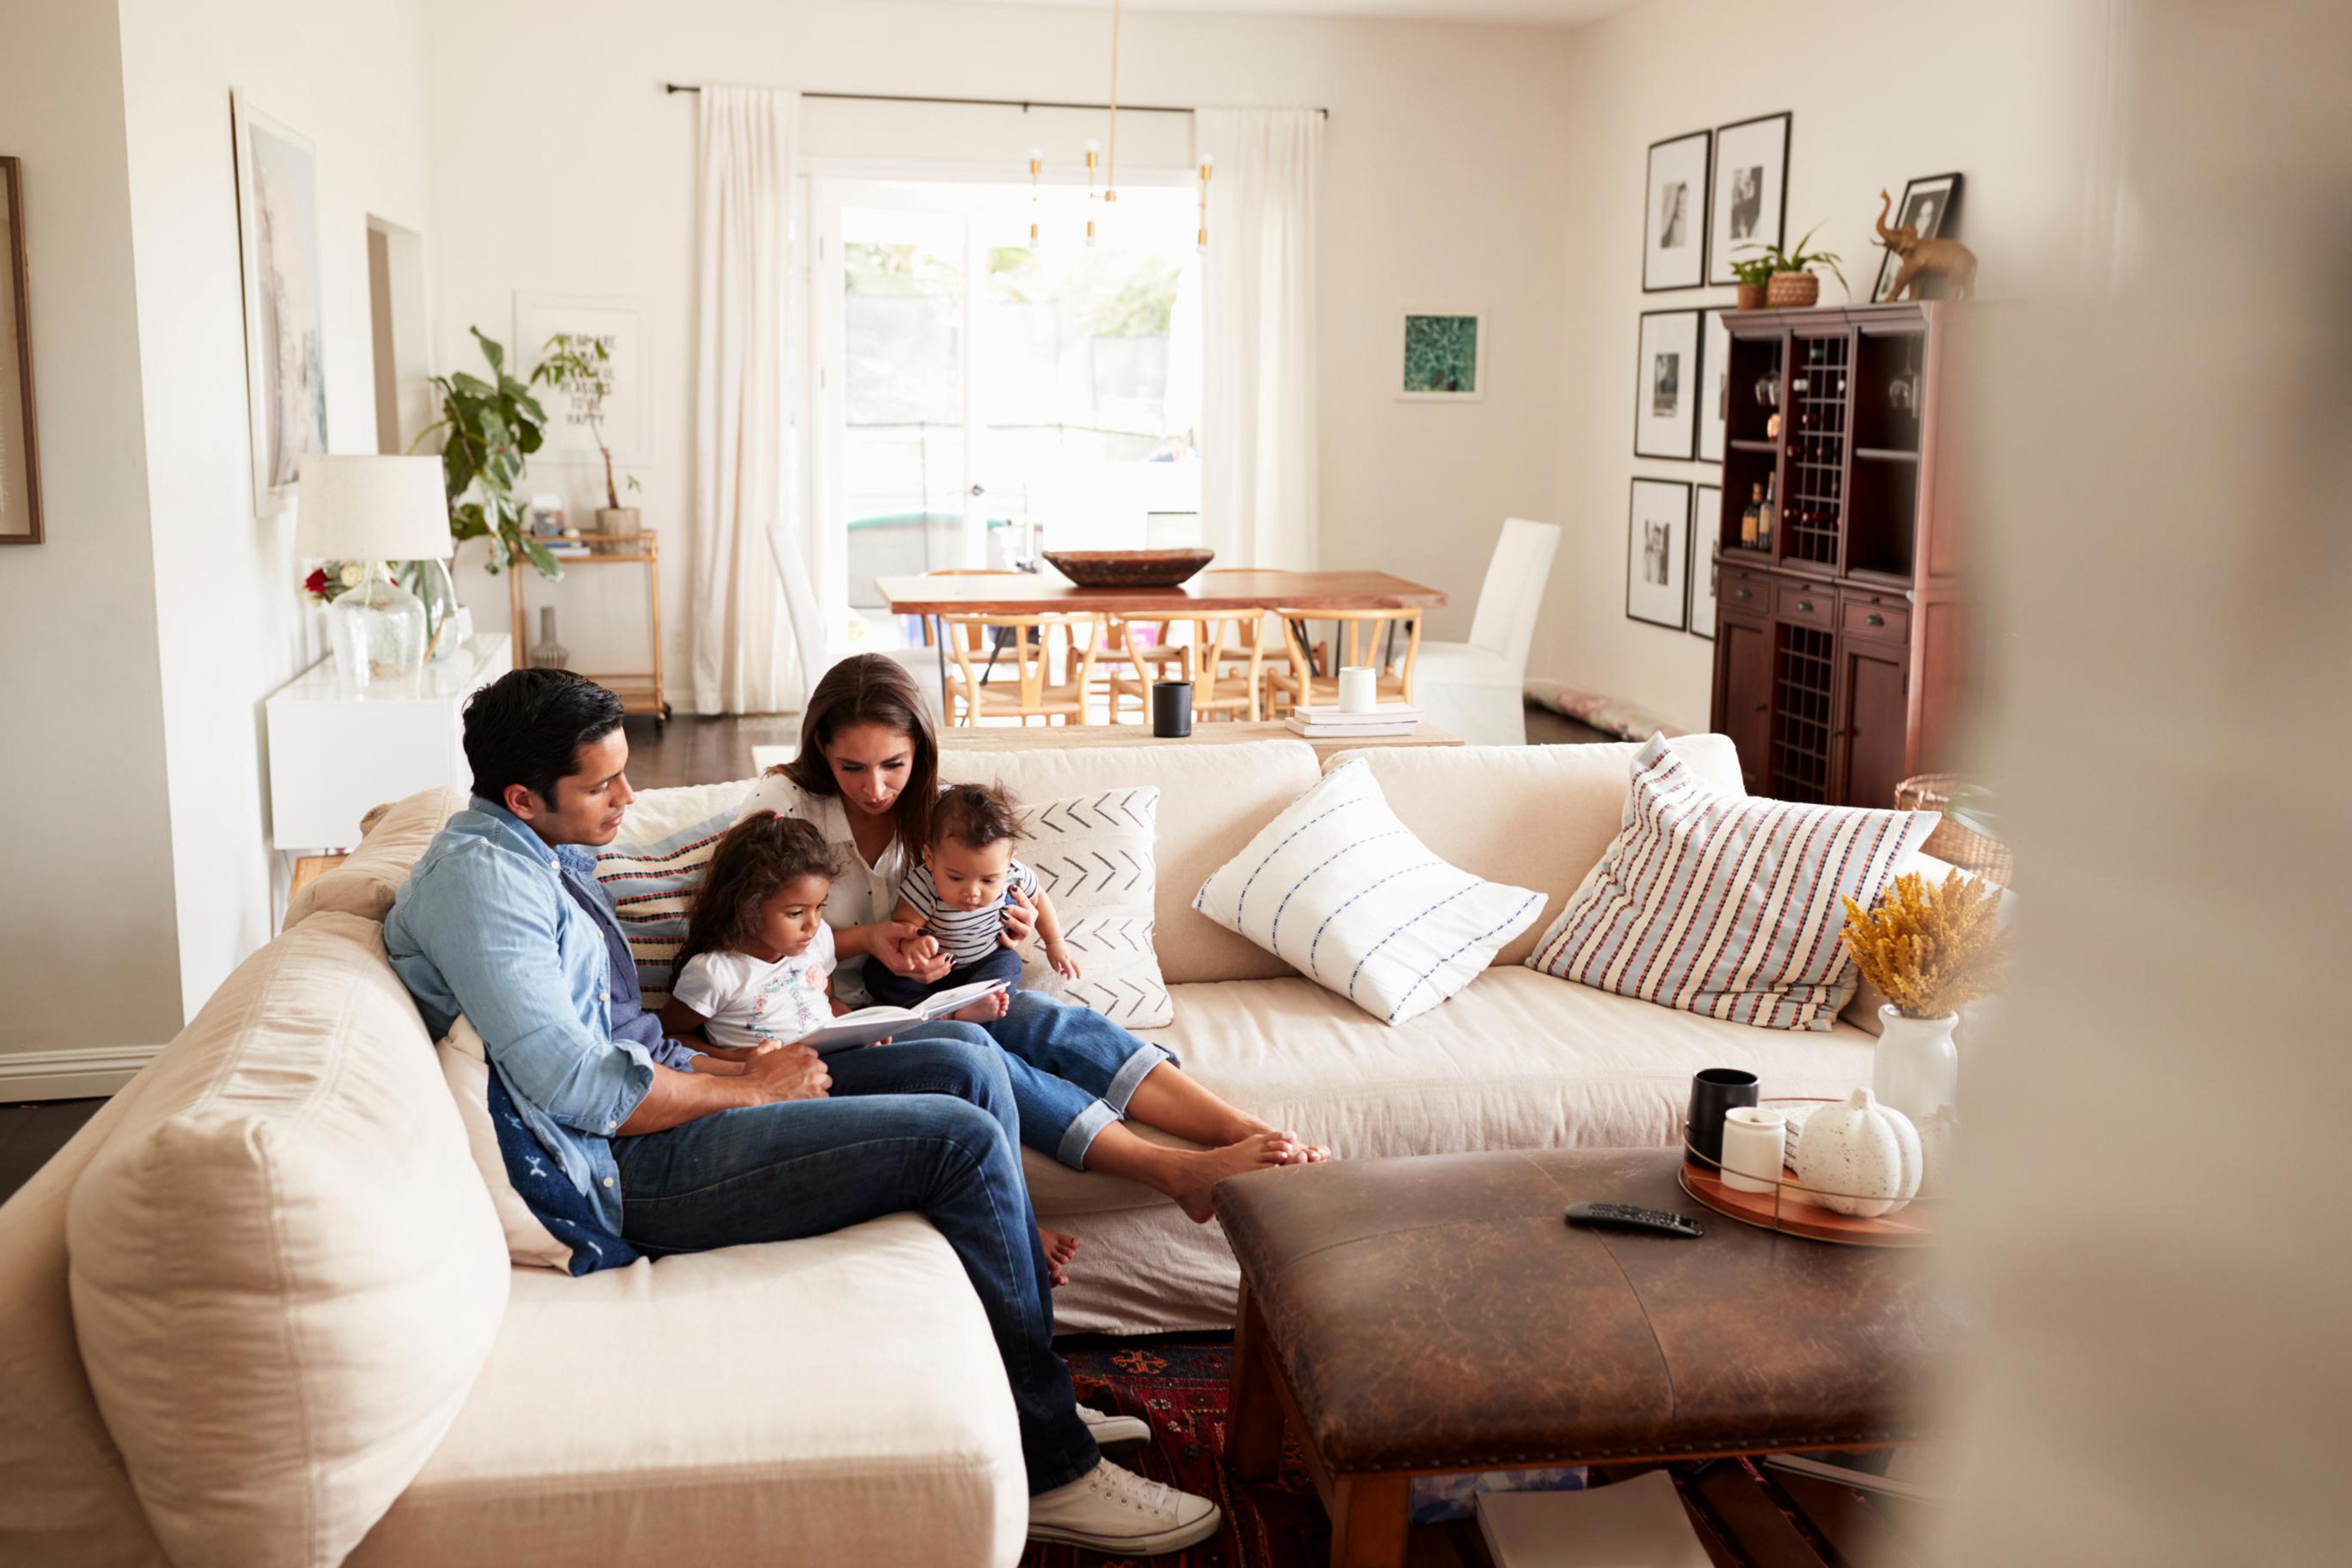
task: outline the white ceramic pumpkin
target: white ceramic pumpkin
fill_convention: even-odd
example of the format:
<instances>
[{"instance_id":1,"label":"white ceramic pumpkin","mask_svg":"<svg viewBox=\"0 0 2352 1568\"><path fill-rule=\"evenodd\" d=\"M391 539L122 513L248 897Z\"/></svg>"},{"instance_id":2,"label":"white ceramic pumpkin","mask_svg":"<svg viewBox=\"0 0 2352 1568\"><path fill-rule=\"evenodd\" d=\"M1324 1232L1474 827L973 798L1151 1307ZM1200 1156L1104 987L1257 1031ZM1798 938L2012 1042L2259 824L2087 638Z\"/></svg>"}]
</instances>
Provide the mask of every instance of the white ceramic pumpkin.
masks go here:
<instances>
[{"instance_id":1,"label":"white ceramic pumpkin","mask_svg":"<svg viewBox=\"0 0 2352 1568\"><path fill-rule=\"evenodd\" d=\"M1919 1135L1908 1117L1878 1102L1870 1089L1857 1089L1844 1104L1821 1106L1811 1111L1790 1162L1808 1199L1838 1212L1873 1218L1899 1210L1918 1192L1924 1170Z\"/></svg>"}]
</instances>

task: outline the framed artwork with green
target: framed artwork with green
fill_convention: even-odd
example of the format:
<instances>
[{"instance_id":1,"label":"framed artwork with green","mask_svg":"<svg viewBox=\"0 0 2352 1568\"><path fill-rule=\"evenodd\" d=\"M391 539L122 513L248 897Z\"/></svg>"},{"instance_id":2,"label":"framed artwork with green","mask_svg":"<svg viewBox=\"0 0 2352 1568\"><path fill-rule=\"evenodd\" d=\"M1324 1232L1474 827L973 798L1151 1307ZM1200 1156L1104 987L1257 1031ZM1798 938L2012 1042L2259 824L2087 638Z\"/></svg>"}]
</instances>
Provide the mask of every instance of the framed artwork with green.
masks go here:
<instances>
[{"instance_id":1,"label":"framed artwork with green","mask_svg":"<svg viewBox=\"0 0 2352 1568\"><path fill-rule=\"evenodd\" d=\"M1408 310L1402 314L1402 364L1399 400L1476 400L1484 395L1484 313L1454 310Z\"/></svg>"}]
</instances>

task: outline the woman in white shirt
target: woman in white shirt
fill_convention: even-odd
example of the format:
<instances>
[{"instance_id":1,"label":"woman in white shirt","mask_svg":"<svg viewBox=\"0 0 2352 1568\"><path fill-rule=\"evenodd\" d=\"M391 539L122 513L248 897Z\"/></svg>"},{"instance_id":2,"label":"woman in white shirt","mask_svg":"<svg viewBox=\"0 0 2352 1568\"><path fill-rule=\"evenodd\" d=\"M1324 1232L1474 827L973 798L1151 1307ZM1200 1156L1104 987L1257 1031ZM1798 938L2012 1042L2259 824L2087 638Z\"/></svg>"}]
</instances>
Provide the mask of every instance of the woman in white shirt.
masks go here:
<instances>
[{"instance_id":1,"label":"woman in white shirt","mask_svg":"<svg viewBox=\"0 0 2352 1568\"><path fill-rule=\"evenodd\" d=\"M1015 991L1005 1016L982 1026L1006 1055L1025 1142L1076 1169L1100 1171L1141 1182L1173 1197L1196 1222L1211 1217L1210 1190L1217 1180L1259 1167L1320 1161L1327 1152L1236 1109L1182 1073L1173 1053L1139 1038L1101 1015L1031 991ZM769 810L814 822L843 862L825 910L839 958L834 990L845 1002L866 1001L863 963L880 962L895 973L927 982L946 972L944 957L918 962L904 952L920 929L892 921L899 880L919 858L939 784L939 747L930 715L910 674L887 657L868 653L834 665L811 695L795 760L762 776L738 816ZM1034 924L1034 908L1015 895L1020 908L1007 911L1007 946L1026 942ZM1208 1147L1179 1150L1144 1140L1123 1124L1130 1119Z\"/></svg>"}]
</instances>

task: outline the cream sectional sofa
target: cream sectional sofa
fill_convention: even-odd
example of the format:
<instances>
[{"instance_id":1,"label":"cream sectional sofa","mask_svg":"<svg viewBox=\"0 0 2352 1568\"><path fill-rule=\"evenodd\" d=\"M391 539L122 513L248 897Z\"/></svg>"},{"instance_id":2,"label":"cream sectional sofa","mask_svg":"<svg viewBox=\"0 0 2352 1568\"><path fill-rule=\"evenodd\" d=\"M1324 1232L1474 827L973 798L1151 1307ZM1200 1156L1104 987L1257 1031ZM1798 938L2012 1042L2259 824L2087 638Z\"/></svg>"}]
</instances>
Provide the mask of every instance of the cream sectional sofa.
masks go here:
<instances>
[{"instance_id":1,"label":"cream sectional sofa","mask_svg":"<svg viewBox=\"0 0 2352 1568\"><path fill-rule=\"evenodd\" d=\"M436 791L383 812L356 854L294 902L286 932L244 964L190 1026L0 1213L0 1563L198 1565L782 1563L1010 1563L1026 1516L1013 1415L980 1309L945 1243L919 1219L900 1215L814 1241L738 1248L577 1279L511 1267L429 1039L383 956L380 925L393 889L461 797ZM1632 746L1371 751L1364 754L1398 813L1436 852L1484 876L1546 891L1546 914L1460 996L1396 1029L1371 1019L1190 909L1193 890L1318 773L1304 742L949 755L950 775L999 779L1031 801L1136 783L1159 786L1157 947L1177 1016L1157 1037L1219 1092L1348 1156L1670 1142L1690 1073L1710 1064L1751 1068L1774 1093L1834 1095L1867 1079L1873 1037L1844 1020L1826 1035L1771 1035L1597 993L1528 971L1518 962L1617 830ZM1159 1330L1228 1322L1234 1271L1215 1225L1193 1226L1157 1194L1029 1157L1038 1212L1087 1242L1057 1310L1065 1329ZM633 839L725 809L742 784L641 795ZM1703 777L1739 788L1729 742L1704 735L1675 742Z\"/></svg>"}]
</instances>

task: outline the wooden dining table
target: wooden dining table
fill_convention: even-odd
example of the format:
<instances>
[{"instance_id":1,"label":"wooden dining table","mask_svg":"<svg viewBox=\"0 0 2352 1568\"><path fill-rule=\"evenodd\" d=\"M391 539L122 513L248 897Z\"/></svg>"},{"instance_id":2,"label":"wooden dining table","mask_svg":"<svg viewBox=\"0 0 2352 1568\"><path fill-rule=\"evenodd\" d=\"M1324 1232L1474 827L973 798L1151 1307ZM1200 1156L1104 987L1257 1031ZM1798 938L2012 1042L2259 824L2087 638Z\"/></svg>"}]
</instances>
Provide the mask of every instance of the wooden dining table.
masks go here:
<instances>
[{"instance_id":1,"label":"wooden dining table","mask_svg":"<svg viewBox=\"0 0 2352 1568\"><path fill-rule=\"evenodd\" d=\"M1441 607L1448 602L1443 591L1382 572L1352 570L1297 571L1235 569L1202 571L1181 585L1165 588L1082 588L1055 572L940 574L877 578L877 586L892 613L933 618L951 615L1028 616L1040 614L1108 613L1134 619L1182 619L1191 616L1286 608L1311 621L1318 612ZM934 625L932 640L939 653L942 712L951 711L944 629Z\"/></svg>"}]
</instances>

